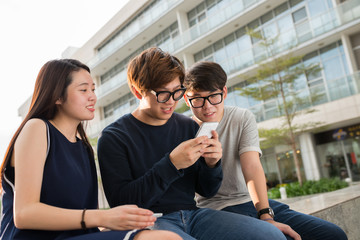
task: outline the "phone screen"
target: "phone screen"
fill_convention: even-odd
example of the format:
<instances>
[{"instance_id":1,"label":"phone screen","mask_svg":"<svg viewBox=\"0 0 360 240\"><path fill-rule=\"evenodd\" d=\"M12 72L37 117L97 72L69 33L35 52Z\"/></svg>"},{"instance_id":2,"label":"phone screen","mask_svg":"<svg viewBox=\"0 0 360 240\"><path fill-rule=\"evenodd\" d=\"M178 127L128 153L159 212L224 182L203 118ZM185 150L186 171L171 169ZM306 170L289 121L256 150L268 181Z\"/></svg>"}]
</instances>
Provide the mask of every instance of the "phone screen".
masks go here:
<instances>
[{"instance_id":1,"label":"phone screen","mask_svg":"<svg viewBox=\"0 0 360 240\"><path fill-rule=\"evenodd\" d=\"M211 131L216 129L219 123L217 122L203 122L198 131L196 135L196 137L203 136L208 136L210 139L212 136L212 135Z\"/></svg>"}]
</instances>

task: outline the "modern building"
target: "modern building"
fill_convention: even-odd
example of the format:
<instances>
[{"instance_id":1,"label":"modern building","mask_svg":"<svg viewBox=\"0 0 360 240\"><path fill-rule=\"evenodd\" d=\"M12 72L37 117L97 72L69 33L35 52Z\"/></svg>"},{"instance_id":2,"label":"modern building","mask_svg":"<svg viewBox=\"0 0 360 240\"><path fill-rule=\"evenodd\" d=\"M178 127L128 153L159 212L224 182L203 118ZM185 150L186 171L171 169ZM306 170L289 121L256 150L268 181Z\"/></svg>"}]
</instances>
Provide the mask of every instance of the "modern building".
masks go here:
<instances>
[{"instance_id":1,"label":"modern building","mask_svg":"<svg viewBox=\"0 0 360 240\"><path fill-rule=\"evenodd\" d=\"M298 136L298 155L301 161L302 173L307 180L316 180L322 177L338 176L358 179L360 166L360 0L167 0L130 0L117 14L79 49L70 48L64 52L63 57L70 57L78 59L89 65L97 85L97 93L98 99L95 119L90 124L88 133L91 138L96 138L103 128L124 114L132 111L137 106L137 101L129 91L126 76L127 65L130 59L148 47L156 46L177 56L187 68L197 61L208 60L218 62L226 71L229 78L227 87L230 93L224 103L250 109L256 116L259 128L270 128L279 124L277 105L282 103L279 99L263 102L239 95L239 87L246 87L244 80L239 75L253 72L257 67L257 60L267 54L259 47L258 40L246 34L246 29L253 29L268 37L278 35L281 51L291 51L295 55L302 55L304 63L313 62L318 63L323 70L314 77L301 76L295 90L307 95L315 91L323 94L322 100L310 104L317 112L297 118L298 122L318 121L322 123L323 129L310 129ZM294 164L290 147L285 145L263 150L262 162L269 182L288 182L294 180ZM179 103L177 111L189 114L183 101Z\"/></svg>"}]
</instances>

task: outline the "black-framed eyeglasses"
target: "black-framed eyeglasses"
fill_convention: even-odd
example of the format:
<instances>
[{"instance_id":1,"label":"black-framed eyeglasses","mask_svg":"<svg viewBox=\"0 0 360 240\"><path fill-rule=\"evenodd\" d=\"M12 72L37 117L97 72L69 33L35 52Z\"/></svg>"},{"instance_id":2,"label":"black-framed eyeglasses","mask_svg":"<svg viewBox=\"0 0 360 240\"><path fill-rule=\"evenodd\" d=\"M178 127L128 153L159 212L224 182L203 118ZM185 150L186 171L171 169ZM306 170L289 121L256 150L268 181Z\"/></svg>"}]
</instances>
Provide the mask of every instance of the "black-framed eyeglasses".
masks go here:
<instances>
[{"instance_id":1,"label":"black-framed eyeglasses","mask_svg":"<svg viewBox=\"0 0 360 240\"><path fill-rule=\"evenodd\" d=\"M151 90L150 92L156 96L157 100L157 102L161 103L165 103L166 102L172 97L174 101L179 101L183 96L186 90L186 88L182 86L181 88L176 90L172 92L168 91L157 91Z\"/></svg>"},{"instance_id":2,"label":"black-framed eyeglasses","mask_svg":"<svg viewBox=\"0 0 360 240\"><path fill-rule=\"evenodd\" d=\"M208 101L211 105L215 105L220 104L223 100L223 92L219 93L212 94L206 97L199 97L189 98L189 101L192 107L195 108L200 108L204 106L205 102L205 100L209 100Z\"/></svg>"}]
</instances>

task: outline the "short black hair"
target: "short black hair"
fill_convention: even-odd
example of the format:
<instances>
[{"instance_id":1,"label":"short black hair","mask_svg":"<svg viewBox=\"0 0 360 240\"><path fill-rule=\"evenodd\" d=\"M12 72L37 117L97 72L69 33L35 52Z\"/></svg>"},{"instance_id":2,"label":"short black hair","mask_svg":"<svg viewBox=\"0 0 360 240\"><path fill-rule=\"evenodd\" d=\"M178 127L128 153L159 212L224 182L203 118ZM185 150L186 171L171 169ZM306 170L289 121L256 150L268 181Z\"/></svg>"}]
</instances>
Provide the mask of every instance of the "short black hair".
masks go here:
<instances>
[{"instance_id":1,"label":"short black hair","mask_svg":"<svg viewBox=\"0 0 360 240\"><path fill-rule=\"evenodd\" d=\"M187 91L197 90L198 91L212 91L221 90L225 87L227 80L227 75L223 69L218 63L206 61L202 61L196 63L192 66L186 71L184 85L187 89Z\"/></svg>"}]
</instances>

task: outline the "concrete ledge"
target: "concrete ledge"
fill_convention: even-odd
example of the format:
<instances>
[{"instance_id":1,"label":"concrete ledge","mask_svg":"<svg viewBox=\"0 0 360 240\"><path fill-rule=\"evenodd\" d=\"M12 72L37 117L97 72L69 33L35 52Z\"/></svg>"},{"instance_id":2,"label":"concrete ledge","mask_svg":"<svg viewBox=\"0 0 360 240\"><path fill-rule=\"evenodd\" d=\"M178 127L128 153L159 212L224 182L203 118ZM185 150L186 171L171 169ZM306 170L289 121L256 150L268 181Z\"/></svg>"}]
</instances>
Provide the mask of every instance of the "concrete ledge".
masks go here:
<instances>
[{"instance_id":1,"label":"concrete ledge","mask_svg":"<svg viewBox=\"0 0 360 240\"><path fill-rule=\"evenodd\" d=\"M291 209L318 217L338 225L340 227L346 232L349 240L358 240L360 235L360 230L359 226L360 218L360 183L353 183L352 185L346 188L331 192L295 198L289 198L285 200L278 200L289 205Z\"/></svg>"}]
</instances>

